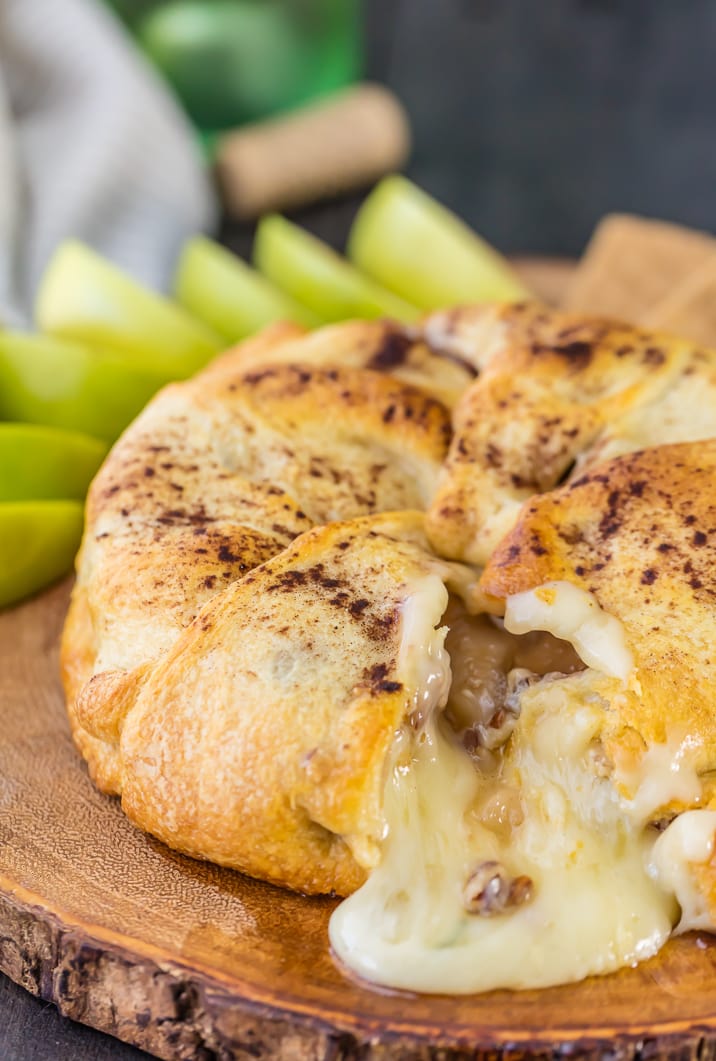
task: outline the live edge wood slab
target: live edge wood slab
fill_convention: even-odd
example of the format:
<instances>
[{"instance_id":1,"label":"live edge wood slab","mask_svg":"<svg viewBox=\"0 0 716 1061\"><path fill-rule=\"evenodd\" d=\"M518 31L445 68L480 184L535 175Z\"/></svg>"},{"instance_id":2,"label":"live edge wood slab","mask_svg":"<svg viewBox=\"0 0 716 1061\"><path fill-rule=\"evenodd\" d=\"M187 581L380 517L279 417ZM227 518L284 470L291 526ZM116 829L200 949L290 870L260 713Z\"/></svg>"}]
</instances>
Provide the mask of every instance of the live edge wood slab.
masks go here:
<instances>
[{"instance_id":1,"label":"live edge wood slab","mask_svg":"<svg viewBox=\"0 0 716 1061\"><path fill-rule=\"evenodd\" d=\"M71 743L58 676L58 642L69 593L68 581L17 609L0 613L0 971L65 1014L164 1058L218 1061L276 1058L280 1061L468 1061L513 1061L561 1056L631 1061L664 1058L716 1061L716 941L695 934L671 941L658 957L632 970L556 989L452 998L379 992L350 980L335 966L328 949L327 926L334 901L300 897L176 854L134 829L122 815L117 801L99 795ZM520 270L543 298L556 298L569 271L569 264L526 265Z\"/></svg>"},{"instance_id":2,"label":"live edge wood slab","mask_svg":"<svg viewBox=\"0 0 716 1061\"><path fill-rule=\"evenodd\" d=\"M421 997L375 991L348 979L334 964L327 945L327 923L334 901L300 897L174 853L130 826L115 801L96 792L70 740L57 673L58 640L69 593L67 582L19 608L0 614L0 969L31 992L57 1004L61 1012L165 1058L210 1059L275 1058L302 1061L504 1058L575 1056L716 1058L716 943L694 934L671 942L657 958L634 969L558 989L464 997Z\"/></svg>"}]
</instances>

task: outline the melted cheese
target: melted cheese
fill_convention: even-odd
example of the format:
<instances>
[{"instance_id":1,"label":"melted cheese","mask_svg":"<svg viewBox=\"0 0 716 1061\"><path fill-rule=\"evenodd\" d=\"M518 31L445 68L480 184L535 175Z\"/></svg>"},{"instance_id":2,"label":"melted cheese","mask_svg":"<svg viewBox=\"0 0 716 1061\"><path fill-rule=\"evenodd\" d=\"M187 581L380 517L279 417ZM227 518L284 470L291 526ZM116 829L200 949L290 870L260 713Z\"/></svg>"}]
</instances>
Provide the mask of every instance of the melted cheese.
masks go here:
<instances>
[{"instance_id":1,"label":"melted cheese","mask_svg":"<svg viewBox=\"0 0 716 1061\"><path fill-rule=\"evenodd\" d=\"M333 953L359 976L384 986L424 992L470 993L498 988L538 988L572 981L638 962L658 952L682 911L680 927L708 927L708 915L691 871L694 862L705 862L713 855L716 813L683 814L660 836L644 825L653 811L674 797L698 802L700 790L688 739L674 740L647 750L632 781L633 800L624 799L613 779L599 776L593 755L608 709L579 673L536 683L520 692L520 720L492 771L480 772L438 710L448 701L450 670L443 644L445 631L427 626L440 600L437 575L425 580L407 604L403 616L404 641L399 664L405 680L418 683L412 718L417 730L406 724L397 735L384 801L386 825L381 861L362 888L336 908L329 925ZM555 583L509 599L504 626L515 634L543 629L571 642L589 667L634 685L634 665L619 621L602 612L594 598L569 583ZM518 901L497 909L478 903L481 914L466 910L464 888L472 874L496 871L506 883L528 879L532 888L515 891Z\"/></svg>"},{"instance_id":2,"label":"melted cheese","mask_svg":"<svg viewBox=\"0 0 716 1061\"><path fill-rule=\"evenodd\" d=\"M490 828L490 816L480 813L496 786L495 779L480 776L463 750L455 745L441 718L431 720L410 751L407 731L397 740L397 756L386 793L388 833L382 862L362 888L338 907L331 920L330 933L334 953L358 975L382 985L426 992L468 993L502 987L542 987L612 970L655 954L669 934L675 915L674 903L644 869L650 843L626 823L611 785L589 773L588 750L599 721L598 712L571 702L566 689L559 697L530 695L529 718L522 720L509 760L505 762L500 785L521 792L522 822L510 830ZM528 875L534 883L532 900L488 918L465 912L461 892L472 868L491 859L501 863L510 875Z\"/></svg>"},{"instance_id":3,"label":"melted cheese","mask_svg":"<svg viewBox=\"0 0 716 1061\"><path fill-rule=\"evenodd\" d=\"M510 633L521 634L536 630L546 630L559 638L570 642L587 666L626 682L634 669L634 661L625 639L624 629L618 620L602 610L593 595L570 582L556 581L509 597L506 604L505 627Z\"/></svg>"},{"instance_id":4,"label":"melted cheese","mask_svg":"<svg viewBox=\"0 0 716 1061\"><path fill-rule=\"evenodd\" d=\"M633 798L625 802L625 808L636 821L645 823L654 817L661 807L671 804L697 804L701 802L702 787L697 771L697 759L701 744L688 734L671 732L664 743L650 745L636 765L629 769L620 764L615 771L615 778L624 788L634 793Z\"/></svg>"},{"instance_id":5,"label":"melted cheese","mask_svg":"<svg viewBox=\"0 0 716 1061\"><path fill-rule=\"evenodd\" d=\"M681 917L676 932L683 932L694 929L714 930L713 919L706 897L698 887L693 872L694 865L702 865L709 862L714 852L716 833L716 811L694 810L679 815L659 837L653 848L649 870L655 879L666 890L673 892L681 908Z\"/></svg>"},{"instance_id":6,"label":"melted cheese","mask_svg":"<svg viewBox=\"0 0 716 1061\"><path fill-rule=\"evenodd\" d=\"M446 705L451 682L450 660L444 646L447 627L435 629L435 624L444 613L448 600L448 594L442 579L437 573L426 576L415 585L411 594L403 601L401 619L401 646L397 669L399 679L404 686L416 690L411 707L413 712L423 718Z\"/></svg>"}]
</instances>

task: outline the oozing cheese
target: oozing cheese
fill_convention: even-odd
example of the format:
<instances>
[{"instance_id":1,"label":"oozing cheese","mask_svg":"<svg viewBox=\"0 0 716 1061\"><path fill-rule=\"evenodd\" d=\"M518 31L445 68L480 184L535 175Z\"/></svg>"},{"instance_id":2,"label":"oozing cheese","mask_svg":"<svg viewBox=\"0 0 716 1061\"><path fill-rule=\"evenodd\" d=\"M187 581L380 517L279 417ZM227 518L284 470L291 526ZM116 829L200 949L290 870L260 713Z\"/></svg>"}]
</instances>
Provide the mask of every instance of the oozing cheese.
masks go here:
<instances>
[{"instance_id":1,"label":"oozing cheese","mask_svg":"<svg viewBox=\"0 0 716 1061\"><path fill-rule=\"evenodd\" d=\"M424 718L446 705L451 681L450 660L444 648L446 628L435 629L435 622L444 612L449 598L442 579L437 573L427 576L414 587L413 591L403 604L401 620L401 646L398 664L398 675L404 686L417 690L411 708L414 715Z\"/></svg>"},{"instance_id":2,"label":"oozing cheese","mask_svg":"<svg viewBox=\"0 0 716 1061\"><path fill-rule=\"evenodd\" d=\"M701 743L688 734L672 732L666 742L652 745L648 748L635 766L627 771L622 765L615 770L615 779L634 794L632 799L625 802L625 807L635 821L645 823L664 805L671 803L698 804L701 800L701 783L696 770L696 762Z\"/></svg>"},{"instance_id":3,"label":"oozing cheese","mask_svg":"<svg viewBox=\"0 0 716 1061\"><path fill-rule=\"evenodd\" d=\"M388 986L427 992L467 993L501 987L542 987L616 969L654 954L670 933L675 914L674 904L646 872L647 841L625 824L608 782L593 779L585 765L595 720L589 710L578 708L567 726L564 715L536 702L530 729L541 734L534 748L521 744L500 785L521 790L524 820L506 834L491 829L479 815L496 783L479 776L465 753L453 743L440 720L432 720L408 753L409 736L400 734L398 755L386 793L386 812L389 828L383 860L364 886L338 908L331 919L330 934L335 954L361 977ZM474 867L489 861L501 863L509 875L528 875L533 881L534 896L524 904L487 918L465 912L462 899L463 886Z\"/></svg>"},{"instance_id":4,"label":"oozing cheese","mask_svg":"<svg viewBox=\"0 0 716 1061\"><path fill-rule=\"evenodd\" d=\"M593 595L567 581L555 581L508 598L505 615L505 627L510 632L520 634L535 630L547 630L555 636L570 642L588 666L603 673L626 681L634 669L634 661L626 642L623 626L617 619L602 610Z\"/></svg>"},{"instance_id":5,"label":"oozing cheese","mask_svg":"<svg viewBox=\"0 0 716 1061\"><path fill-rule=\"evenodd\" d=\"M698 888L693 872L693 866L707 863L713 855L716 835L716 811L695 810L683 813L676 818L659 837L654 846L649 869L653 877L665 889L674 893L681 909L681 919L677 927L677 933L696 929L713 930L713 918L703 894Z\"/></svg>"},{"instance_id":6,"label":"oozing cheese","mask_svg":"<svg viewBox=\"0 0 716 1061\"><path fill-rule=\"evenodd\" d=\"M426 992L466 993L499 988L543 987L613 970L655 954L668 936L678 916L671 883L664 887L664 874L647 870L654 833L626 811L611 780L596 775L592 753L594 740L604 721L604 705L585 700L581 674L534 685L521 695L522 714L496 773L480 773L437 711L424 709L446 702L444 665L419 713L426 720L417 733L407 725L398 735L385 797L387 831L382 860L363 887L339 906L331 919L330 936L335 954L359 976L386 986ZM547 629L569 640L601 670L625 680L634 668L619 623L602 613L594 600L575 587L556 584L509 604L511 629ZM472 874L486 878L499 871L503 896L512 881L522 881L515 904L496 910L489 902L477 907L492 916L466 912L464 888ZM405 659L436 659L435 631L421 639L417 597L404 618L408 646Z\"/></svg>"}]
</instances>

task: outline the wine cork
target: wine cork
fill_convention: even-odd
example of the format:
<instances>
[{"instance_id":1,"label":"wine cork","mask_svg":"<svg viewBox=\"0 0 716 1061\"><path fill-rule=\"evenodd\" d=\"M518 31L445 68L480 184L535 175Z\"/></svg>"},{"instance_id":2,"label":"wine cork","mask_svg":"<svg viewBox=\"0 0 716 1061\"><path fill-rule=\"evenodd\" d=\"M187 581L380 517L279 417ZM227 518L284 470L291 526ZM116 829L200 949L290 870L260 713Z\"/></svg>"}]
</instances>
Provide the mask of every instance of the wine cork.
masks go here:
<instances>
[{"instance_id":1,"label":"wine cork","mask_svg":"<svg viewBox=\"0 0 716 1061\"><path fill-rule=\"evenodd\" d=\"M402 166L408 155L410 144L409 122L404 108L392 92L376 84L364 83L279 118L255 124L225 135L219 143L216 162L218 179L227 212L238 219L249 219L266 212L299 206L362 186Z\"/></svg>"}]
</instances>

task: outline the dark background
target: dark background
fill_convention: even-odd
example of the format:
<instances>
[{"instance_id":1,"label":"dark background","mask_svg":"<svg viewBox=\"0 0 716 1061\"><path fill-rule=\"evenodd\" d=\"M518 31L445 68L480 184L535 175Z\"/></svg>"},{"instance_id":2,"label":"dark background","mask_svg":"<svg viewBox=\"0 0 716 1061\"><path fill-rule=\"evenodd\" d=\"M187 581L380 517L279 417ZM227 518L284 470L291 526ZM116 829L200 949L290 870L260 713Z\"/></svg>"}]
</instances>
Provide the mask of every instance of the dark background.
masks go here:
<instances>
[{"instance_id":1,"label":"dark background","mask_svg":"<svg viewBox=\"0 0 716 1061\"><path fill-rule=\"evenodd\" d=\"M670 220L716 233L716 2L712 0L365 0L366 77L389 84L407 107L413 130L413 151L407 170L410 177L454 210L506 254L579 256L598 220L607 212L622 211ZM325 208L309 208L290 215L340 249L361 197L354 196ZM250 254L250 229L226 223L221 237L241 254Z\"/></svg>"},{"instance_id":2,"label":"dark background","mask_svg":"<svg viewBox=\"0 0 716 1061\"><path fill-rule=\"evenodd\" d=\"M392 86L409 110L414 132L414 150L408 175L454 209L505 252L578 255L600 215L622 209L716 231L716 2L712 0L367 0L367 75ZM49 1006L0 977L0 1060L5 1061L124 1061L145 1056L105 1036L65 1021ZM342 245L357 197L295 214L337 247ZM250 230L226 223L223 236L239 250L248 247Z\"/></svg>"},{"instance_id":3,"label":"dark background","mask_svg":"<svg viewBox=\"0 0 716 1061\"><path fill-rule=\"evenodd\" d=\"M408 175L452 207L503 251L579 255L596 221L607 211L622 210L672 220L713 231L716 225L716 4L711 0L368 0L368 73L390 85L408 106L416 141Z\"/></svg>"}]
</instances>

